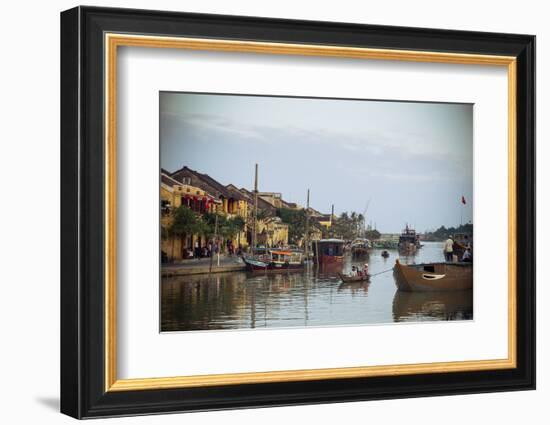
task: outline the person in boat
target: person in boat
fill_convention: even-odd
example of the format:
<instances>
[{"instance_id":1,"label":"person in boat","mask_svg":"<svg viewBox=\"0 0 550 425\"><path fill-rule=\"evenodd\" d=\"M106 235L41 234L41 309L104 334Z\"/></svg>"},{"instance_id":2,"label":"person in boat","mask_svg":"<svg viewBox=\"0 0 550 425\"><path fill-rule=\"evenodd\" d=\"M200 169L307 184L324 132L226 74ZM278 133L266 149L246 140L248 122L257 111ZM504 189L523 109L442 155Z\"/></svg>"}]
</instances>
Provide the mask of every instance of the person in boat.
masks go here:
<instances>
[{"instance_id":1,"label":"person in boat","mask_svg":"<svg viewBox=\"0 0 550 425\"><path fill-rule=\"evenodd\" d=\"M352 266L351 272L350 273L350 277L355 277L359 274L358 273L356 266Z\"/></svg>"},{"instance_id":2,"label":"person in boat","mask_svg":"<svg viewBox=\"0 0 550 425\"><path fill-rule=\"evenodd\" d=\"M368 263L365 263L363 267L362 274L360 275L365 276L369 275L368 274L368 270L369 268Z\"/></svg>"},{"instance_id":3,"label":"person in boat","mask_svg":"<svg viewBox=\"0 0 550 425\"><path fill-rule=\"evenodd\" d=\"M472 257L471 249L469 246L464 252L462 258L462 262L472 262L473 258Z\"/></svg>"},{"instance_id":4,"label":"person in boat","mask_svg":"<svg viewBox=\"0 0 550 425\"><path fill-rule=\"evenodd\" d=\"M444 246L445 261L450 262L452 262L453 258L453 253L454 249L453 248L454 242L451 236L449 235L448 239L445 241Z\"/></svg>"}]
</instances>

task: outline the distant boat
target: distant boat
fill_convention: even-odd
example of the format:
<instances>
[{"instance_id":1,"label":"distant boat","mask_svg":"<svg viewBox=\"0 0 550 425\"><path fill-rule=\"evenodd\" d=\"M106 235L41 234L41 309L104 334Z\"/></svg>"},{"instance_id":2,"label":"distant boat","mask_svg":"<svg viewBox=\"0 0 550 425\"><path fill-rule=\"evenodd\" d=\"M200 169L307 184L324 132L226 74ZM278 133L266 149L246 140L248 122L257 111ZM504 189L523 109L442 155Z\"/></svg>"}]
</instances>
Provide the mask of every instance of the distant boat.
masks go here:
<instances>
[{"instance_id":1,"label":"distant boat","mask_svg":"<svg viewBox=\"0 0 550 425\"><path fill-rule=\"evenodd\" d=\"M359 257L363 256L368 255L369 251L371 247L370 243L368 239L360 238L354 240L351 244L351 252L353 257Z\"/></svg>"},{"instance_id":2,"label":"distant boat","mask_svg":"<svg viewBox=\"0 0 550 425\"><path fill-rule=\"evenodd\" d=\"M338 273L338 274L340 278L344 283L369 281L367 280L371 279L369 274L363 275L351 276Z\"/></svg>"},{"instance_id":3,"label":"distant boat","mask_svg":"<svg viewBox=\"0 0 550 425\"><path fill-rule=\"evenodd\" d=\"M414 229L408 226L408 223L405 228L402 232L399 238L398 247L401 252L408 253L414 253L417 249L421 247L420 240L419 236Z\"/></svg>"},{"instance_id":4,"label":"distant boat","mask_svg":"<svg viewBox=\"0 0 550 425\"><path fill-rule=\"evenodd\" d=\"M298 271L304 269L304 264L303 251L299 250L271 249L264 255L257 257L243 257L247 270L252 272L293 271Z\"/></svg>"},{"instance_id":5,"label":"distant boat","mask_svg":"<svg viewBox=\"0 0 550 425\"><path fill-rule=\"evenodd\" d=\"M472 263L431 263L412 265L403 265L397 259L393 270L396 283L399 290L412 292L433 291L447 291L471 289L473 285L473 268Z\"/></svg>"},{"instance_id":6,"label":"distant boat","mask_svg":"<svg viewBox=\"0 0 550 425\"><path fill-rule=\"evenodd\" d=\"M344 245L345 241L340 239L322 239L312 241L313 252L319 264L323 265L332 264L340 264L343 262L344 254Z\"/></svg>"},{"instance_id":7,"label":"distant boat","mask_svg":"<svg viewBox=\"0 0 550 425\"><path fill-rule=\"evenodd\" d=\"M388 251L387 250L383 250L381 254L382 257L384 258L388 258L390 255Z\"/></svg>"}]
</instances>

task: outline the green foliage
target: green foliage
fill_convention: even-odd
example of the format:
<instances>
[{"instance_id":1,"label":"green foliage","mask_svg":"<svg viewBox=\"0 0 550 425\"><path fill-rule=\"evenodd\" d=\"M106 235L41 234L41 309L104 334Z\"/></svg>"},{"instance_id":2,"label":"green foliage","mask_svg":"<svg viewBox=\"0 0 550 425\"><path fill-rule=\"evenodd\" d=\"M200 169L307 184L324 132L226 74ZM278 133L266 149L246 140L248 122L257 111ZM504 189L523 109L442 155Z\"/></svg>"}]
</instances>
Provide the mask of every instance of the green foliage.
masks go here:
<instances>
[{"instance_id":1,"label":"green foliage","mask_svg":"<svg viewBox=\"0 0 550 425\"><path fill-rule=\"evenodd\" d=\"M362 232L364 223L364 216L355 212L351 212L351 214L346 213L348 212L343 212L340 216L334 220L329 232L331 237L337 237L341 238L345 240L351 240L356 238L362 236Z\"/></svg>"},{"instance_id":2,"label":"green foliage","mask_svg":"<svg viewBox=\"0 0 550 425\"><path fill-rule=\"evenodd\" d=\"M474 234L473 233L473 223L468 223L455 227L451 227L447 228L444 226L440 226L437 230L429 232L425 232L423 239L429 241L442 241L448 238L449 235L453 235L457 233L462 233L470 235Z\"/></svg>"},{"instance_id":3,"label":"green foliage","mask_svg":"<svg viewBox=\"0 0 550 425\"><path fill-rule=\"evenodd\" d=\"M365 232L364 237L370 240L377 240L381 237L381 233L377 230L375 229L373 230L369 230Z\"/></svg>"},{"instance_id":4,"label":"green foliage","mask_svg":"<svg viewBox=\"0 0 550 425\"><path fill-rule=\"evenodd\" d=\"M305 237L307 216L305 208L299 210L284 208L279 208L277 211L277 215L281 220L284 223L288 225L289 239L289 244L297 244L299 240ZM310 219L309 224L309 236L311 236L318 228L317 224Z\"/></svg>"},{"instance_id":5,"label":"green foliage","mask_svg":"<svg viewBox=\"0 0 550 425\"><path fill-rule=\"evenodd\" d=\"M170 234L177 236L184 237L182 236L198 233L202 230L201 218L189 208L183 205L175 209L173 213L173 220L171 225L168 230Z\"/></svg>"},{"instance_id":6,"label":"green foliage","mask_svg":"<svg viewBox=\"0 0 550 425\"><path fill-rule=\"evenodd\" d=\"M231 217L226 217L228 216L218 214L218 225L217 234L223 238L232 239L236 237L238 233L244 230L245 225L245 221L241 216ZM215 235L216 219L216 214L212 213L206 213L203 217L204 226L201 233L205 235L207 238L211 238Z\"/></svg>"}]
</instances>

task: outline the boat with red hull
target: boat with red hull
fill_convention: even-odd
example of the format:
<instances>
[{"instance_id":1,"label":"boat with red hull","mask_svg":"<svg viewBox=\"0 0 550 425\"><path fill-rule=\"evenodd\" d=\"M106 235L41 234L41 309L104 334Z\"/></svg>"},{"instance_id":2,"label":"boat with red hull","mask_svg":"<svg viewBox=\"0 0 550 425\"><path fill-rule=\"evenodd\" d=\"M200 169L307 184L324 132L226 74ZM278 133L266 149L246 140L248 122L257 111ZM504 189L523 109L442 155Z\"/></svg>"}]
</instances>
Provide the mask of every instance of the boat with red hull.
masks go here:
<instances>
[{"instance_id":1,"label":"boat with red hull","mask_svg":"<svg viewBox=\"0 0 550 425\"><path fill-rule=\"evenodd\" d=\"M345 241L340 239L322 239L318 240L312 241L313 247L313 252L316 257L316 261L321 265L339 264L343 264L344 252L344 245Z\"/></svg>"}]
</instances>

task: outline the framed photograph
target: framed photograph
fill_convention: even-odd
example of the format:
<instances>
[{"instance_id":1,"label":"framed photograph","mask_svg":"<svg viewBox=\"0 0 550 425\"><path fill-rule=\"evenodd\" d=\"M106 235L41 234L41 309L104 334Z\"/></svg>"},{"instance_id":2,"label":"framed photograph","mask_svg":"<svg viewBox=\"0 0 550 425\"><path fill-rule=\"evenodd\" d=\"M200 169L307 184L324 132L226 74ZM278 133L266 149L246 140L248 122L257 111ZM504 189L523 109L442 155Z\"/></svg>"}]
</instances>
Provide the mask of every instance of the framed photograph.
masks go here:
<instances>
[{"instance_id":1,"label":"framed photograph","mask_svg":"<svg viewBox=\"0 0 550 425\"><path fill-rule=\"evenodd\" d=\"M535 389L535 36L122 9L79 7L61 13L61 190L62 194L61 367L61 412L79 418Z\"/></svg>"}]
</instances>

